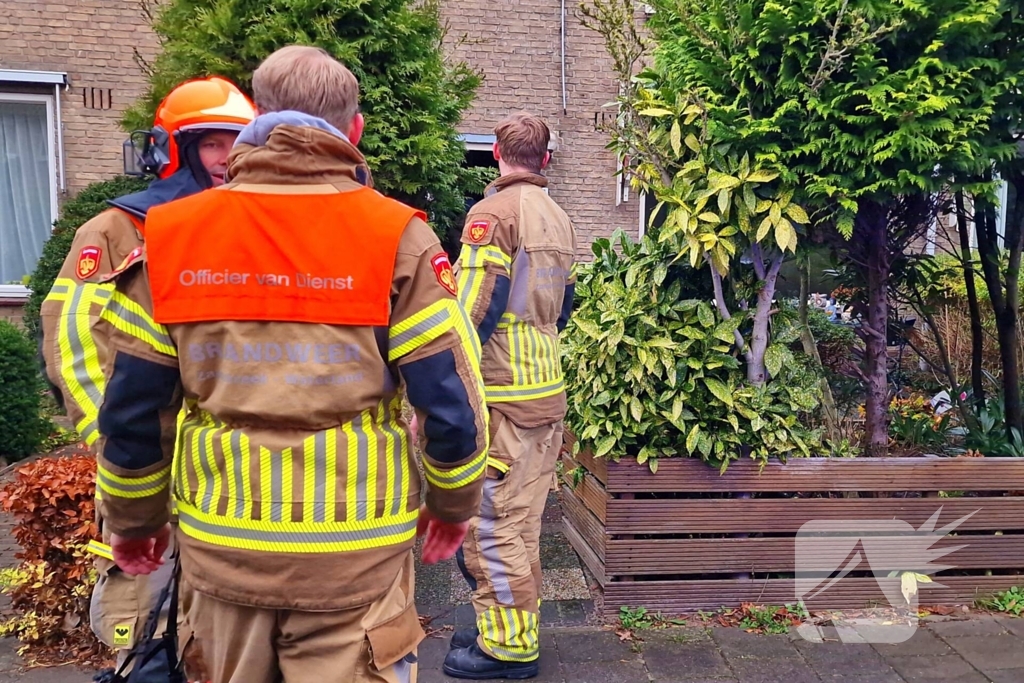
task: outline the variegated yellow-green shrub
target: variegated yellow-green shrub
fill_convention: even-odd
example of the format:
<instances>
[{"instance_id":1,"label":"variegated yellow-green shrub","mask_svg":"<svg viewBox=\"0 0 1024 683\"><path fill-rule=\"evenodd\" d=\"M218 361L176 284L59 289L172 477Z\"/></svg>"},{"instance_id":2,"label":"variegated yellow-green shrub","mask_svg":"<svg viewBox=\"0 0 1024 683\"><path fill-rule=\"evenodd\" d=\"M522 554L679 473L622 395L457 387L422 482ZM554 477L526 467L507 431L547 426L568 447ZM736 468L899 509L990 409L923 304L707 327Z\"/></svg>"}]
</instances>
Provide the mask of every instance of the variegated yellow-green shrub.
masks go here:
<instances>
[{"instance_id":1,"label":"variegated yellow-green shrub","mask_svg":"<svg viewBox=\"0 0 1024 683\"><path fill-rule=\"evenodd\" d=\"M599 457L635 457L656 472L658 458L676 456L696 457L724 470L732 460L748 456L763 464L770 459L812 455L820 435L805 426L818 404L817 378L803 358L788 349L798 334L793 326L777 330L764 355L769 379L759 386L748 381L735 337L748 331L748 318L740 313L724 321L710 301L684 298L680 278L683 266L673 262L675 253L648 236L636 244L620 232L611 241L604 239L594 242L595 261L581 268L577 286L578 305L564 336L566 378L569 397L568 428L578 437L578 447L588 448Z\"/></svg>"}]
</instances>

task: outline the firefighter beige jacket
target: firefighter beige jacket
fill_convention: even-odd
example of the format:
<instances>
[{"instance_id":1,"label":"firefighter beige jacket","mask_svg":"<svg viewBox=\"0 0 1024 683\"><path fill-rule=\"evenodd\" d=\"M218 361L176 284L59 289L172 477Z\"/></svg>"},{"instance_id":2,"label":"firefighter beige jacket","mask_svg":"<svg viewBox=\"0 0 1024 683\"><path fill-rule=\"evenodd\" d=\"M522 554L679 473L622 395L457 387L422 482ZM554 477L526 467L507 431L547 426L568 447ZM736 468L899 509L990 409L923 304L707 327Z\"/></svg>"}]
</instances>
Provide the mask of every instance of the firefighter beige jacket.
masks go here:
<instances>
[{"instance_id":1,"label":"firefighter beige jacket","mask_svg":"<svg viewBox=\"0 0 1024 683\"><path fill-rule=\"evenodd\" d=\"M358 241L351 219L370 203L402 216L401 206L369 190L363 157L348 141L314 127L279 125L261 145L237 144L229 163L229 185L149 211L145 232L151 255L143 249L112 275L117 285L100 318L110 332L109 387L100 418L102 437L98 481L107 526L124 535L147 536L168 520L166 502L173 471L185 578L196 590L225 601L274 609L343 610L379 599L398 576L412 547L422 491L402 408L403 387L419 416L427 487L426 504L442 520L465 521L477 512L486 465L488 428L480 369L480 347L456 295L450 267L432 230L409 209L391 252L354 254L386 274L384 325L345 325L310 322L294 311L288 320L252 319L258 302L243 300L253 284L274 285L328 311L331 297L351 294L351 279L290 272L270 283L260 271L260 256L293 248L282 241L268 251L272 234L294 234L294 244L315 244L308 231L320 231L326 245ZM186 306L162 317L161 291L165 284L195 292L196 311L208 310L207 293L223 306L225 292L238 286L240 319L205 319L163 324L189 314ZM259 209L284 197L295 197L295 206L323 205L325 211L268 221ZM318 253L299 256L353 264L352 255L327 246ZM183 397L188 411L175 455L175 415ZM265 310L276 310L281 297L268 291ZM151 276L175 267L173 278L151 281ZM213 210L221 203L237 213L222 215ZM232 268L203 268L204 263L232 263Z\"/></svg>"},{"instance_id":2,"label":"firefighter beige jacket","mask_svg":"<svg viewBox=\"0 0 1024 683\"><path fill-rule=\"evenodd\" d=\"M530 428L555 423L565 418L566 401L557 336L566 323L572 308L575 278L576 233L568 216L546 193L547 179L532 173L516 173L499 178L486 189L485 198L471 208L462 237L462 250L455 268L462 303L471 316L483 345L482 369L489 407L505 415L521 427Z\"/></svg>"}]
</instances>

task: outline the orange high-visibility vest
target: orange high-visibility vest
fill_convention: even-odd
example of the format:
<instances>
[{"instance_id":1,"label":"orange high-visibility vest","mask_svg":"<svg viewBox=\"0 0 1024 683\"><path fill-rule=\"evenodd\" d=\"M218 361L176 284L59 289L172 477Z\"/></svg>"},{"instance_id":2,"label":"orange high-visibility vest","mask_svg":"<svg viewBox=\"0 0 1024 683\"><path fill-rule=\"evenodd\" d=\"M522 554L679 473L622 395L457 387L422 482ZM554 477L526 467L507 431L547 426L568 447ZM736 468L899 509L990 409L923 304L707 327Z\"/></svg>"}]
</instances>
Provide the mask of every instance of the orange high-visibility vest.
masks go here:
<instances>
[{"instance_id":1,"label":"orange high-visibility vest","mask_svg":"<svg viewBox=\"0 0 1024 683\"><path fill-rule=\"evenodd\" d=\"M145 231L155 321L162 323L187 323L209 321L283 321L362 326L385 326L389 322L391 285L399 240L412 217L426 218L424 213L385 197L367 187L348 192L324 194L277 194L230 190L211 190L149 210Z\"/></svg>"}]
</instances>

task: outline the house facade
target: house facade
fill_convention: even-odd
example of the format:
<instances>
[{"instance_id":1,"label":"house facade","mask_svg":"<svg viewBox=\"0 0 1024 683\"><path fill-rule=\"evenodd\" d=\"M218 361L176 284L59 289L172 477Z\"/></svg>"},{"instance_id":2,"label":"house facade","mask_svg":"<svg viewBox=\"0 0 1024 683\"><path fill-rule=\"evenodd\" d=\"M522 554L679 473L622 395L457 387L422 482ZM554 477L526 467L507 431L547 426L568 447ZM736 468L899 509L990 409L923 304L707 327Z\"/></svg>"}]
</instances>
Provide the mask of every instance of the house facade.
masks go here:
<instances>
[{"instance_id":1,"label":"house facade","mask_svg":"<svg viewBox=\"0 0 1024 683\"><path fill-rule=\"evenodd\" d=\"M32 271L62 202L90 183L117 175L122 169L122 143L126 136L118 124L124 111L146 88L142 64L156 55L159 45L139 0L80 0L63 4L21 0L4 0L4 12L0 19L0 318L17 319L27 294L22 278ZM578 228L580 255L587 258L591 241L622 227L636 234L642 220L640 199L624 190L616 174L616 157L605 149L607 134L598 129L606 103L614 99L616 86L600 37L583 27L576 15L576 3L556 0L444 0L444 15L449 25L448 46L453 57L465 61L485 76L477 99L461 126L469 163L489 163L494 125L506 114L523 108L546 118L555 135L549 193L564 207Z\"/></svg>"}]
</instances>

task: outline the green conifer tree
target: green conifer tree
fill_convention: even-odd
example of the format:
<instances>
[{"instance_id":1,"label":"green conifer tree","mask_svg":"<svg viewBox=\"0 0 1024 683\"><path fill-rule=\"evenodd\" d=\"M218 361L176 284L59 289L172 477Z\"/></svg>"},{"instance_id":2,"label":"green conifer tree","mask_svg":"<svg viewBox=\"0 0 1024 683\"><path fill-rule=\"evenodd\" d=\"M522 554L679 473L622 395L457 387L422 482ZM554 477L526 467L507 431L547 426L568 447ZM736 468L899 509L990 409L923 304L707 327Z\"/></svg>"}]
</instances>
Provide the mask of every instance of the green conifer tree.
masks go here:
<instances>
[{"instance_id":1,"label":"green conifer tree","mask_svg":"<svg viewBox=\"0 0 1024 683\"><path fill-rule=\"evenodd\" d=\"M481 77L464 63L447 60L441 44L445 32L436 1L390 0L170 0L153 11L155 29L162 42L162 53L147 67L150 86L145 96L125 115L124 124L129 130L150 128L156 105L174 86L188 78L219 75L229 78L251 94L251 75L263 59L277 49L293 43L320 46L351 69L360 82L361 109L366 119L366 131L360 145L380 191L426 211L436 232L443 236L458 223L465 210L464 195L479 191L484 176L480 169L464 169L464 149L455 129L475 95Z\"/></svg>"}]
</instances>

